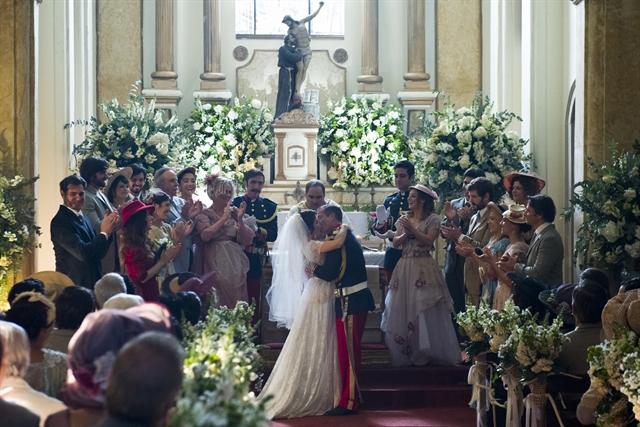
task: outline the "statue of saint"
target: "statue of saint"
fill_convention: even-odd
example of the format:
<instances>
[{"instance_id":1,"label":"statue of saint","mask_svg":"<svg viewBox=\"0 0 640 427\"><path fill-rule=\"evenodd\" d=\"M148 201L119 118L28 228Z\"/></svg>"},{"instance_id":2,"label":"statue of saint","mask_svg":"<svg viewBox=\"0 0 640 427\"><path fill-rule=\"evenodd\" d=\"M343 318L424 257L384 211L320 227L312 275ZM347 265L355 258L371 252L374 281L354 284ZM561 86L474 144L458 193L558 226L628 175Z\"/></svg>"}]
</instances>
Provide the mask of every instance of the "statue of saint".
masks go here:
<instances>
[{"instance_id":1,"label":"statue of saint","mask_svg":"<svg viewBox=\"0 0 640 427\"><path fill-rule=\"evenodd\" d=\"M284 37L284 44L279 48L278 55L278 65L279 69L278 84L278 88L275 114L274 119L279 117L283 113L288 111L290 105L293 100L297 74L297 64L302 61L302 56L295 46L295 39L291 34Z\"/></svg>"},{"instance_id":2,"label":"statue of saint","mask_svg":"<svg viewBox=\"0 0 640 427\"><path fill-rule=\"evenodd\" d=\"M297 65L297 73L294 93L298 95L303 82L306 77L306 73L311 59L312 52L310 46L310 36L305 24L315 18L324 4L322 0L319 4L319 8L312 14L298 21L287 15L281 21L289 27L288 34L293 36L296 42L295 44L297 49L302 55L302 60Z\"/></svg>"}]
</instances>

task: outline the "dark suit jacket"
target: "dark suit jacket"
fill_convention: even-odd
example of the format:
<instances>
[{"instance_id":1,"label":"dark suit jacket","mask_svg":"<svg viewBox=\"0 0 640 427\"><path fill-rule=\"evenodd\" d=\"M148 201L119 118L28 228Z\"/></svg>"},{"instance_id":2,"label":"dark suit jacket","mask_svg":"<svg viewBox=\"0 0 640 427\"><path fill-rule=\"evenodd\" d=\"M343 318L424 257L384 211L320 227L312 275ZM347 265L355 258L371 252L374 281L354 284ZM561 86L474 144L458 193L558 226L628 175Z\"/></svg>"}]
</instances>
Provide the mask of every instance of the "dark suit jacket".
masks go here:
<instances>
[{"instance_id":1,"label":"dark suit jacket","mask_svg":"<svg viewBox=\"0 0 640 427\"><path fill-rule=\"evenodd\" d=\"M324 264L319 265L315 268L314 275L324 280L336 283L336 288L345 288L367 281L366 267L362 248L356 238L351 231L348 231L346 239L342 248L326 253ZM348 301L347 315L366 313L375 309L375 305L373 297L368 288L345 297ZM336 317L342 317L342 302L340 298L336 298L335 306L336 312Z\"/></svg>"},{"instance_id":2,"label":"dark suit jacket","mask_svg":"<svg viewBox=\"0 0 640 427\"><path fill-rule=\"evenodd\" d=\"M39 416L35 414L23 407L0 399L0 425L4 426L19 427L39 427Z\"/></svg>"},{"instance_id":3,"label":"dark suit jacket","mask_svg":"<svg viewBox=\"0 0 640 427\"><path fill-rule=\"evenodd\" d=\"M444 269L445 272L451 272L458 268L462 268L465 261L464 257L459 256L455 251L455 242L447 240L445 264ZM464 235L468 230L469 220L462 220L461 218L457 217L450 221L445 217L442 222L442 225L451 226L459 226ZM464 207L466 200L464 197L459 198L451 201L452 208L459 209Z\"/></svg>"},{"instance_id":4,"label":"dark suit jacket","mask_svg":"<svg viewBox=\"0 0 640 427\"><path fill-rule=\"evenodd\" d=\"M390 215L389 221L392 230L396 231L395 222L399 219L403 212L408 210L408 192L404 193L399 191L385 197L383 205L389 209ZM390 271L393 270L399 261L402 255L402 250L390 246L385 250L384 268Z\"/></svg>"},{"instance_id":5,"label":"dark suit jacket","mask_svg":"<svg viewBox=\"0 0 640 427\"><path fill-rule=\"evenodd\" d=\"M56 263L56 271L64 273L71 278L76 285L93 288L95 283L101 276L101 260L108 251L111 238L107 239L103 234L96 234L84 215L80 217L74 214L71 210L64 206L60 206L59 210L52 220L50 228Z\"/></svg>"}]
</instances>

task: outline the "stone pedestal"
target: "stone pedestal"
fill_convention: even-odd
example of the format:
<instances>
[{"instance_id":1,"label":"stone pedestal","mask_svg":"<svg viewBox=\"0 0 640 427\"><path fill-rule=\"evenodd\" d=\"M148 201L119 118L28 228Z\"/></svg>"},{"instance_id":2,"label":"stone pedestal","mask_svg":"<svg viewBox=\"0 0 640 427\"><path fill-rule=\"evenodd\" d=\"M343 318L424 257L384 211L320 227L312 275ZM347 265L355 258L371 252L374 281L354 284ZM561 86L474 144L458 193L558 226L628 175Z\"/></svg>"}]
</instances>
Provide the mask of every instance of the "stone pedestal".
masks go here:
<instances>
[{"instance_id":1,"label":"stone pedestal","mask_svg":"<svg viewBox=\"0 0 640 427\"><path fill-rule=\"evenodd\" d=\"M194 91L193 95L195 99L199 99L205 103L216 104L228 104L234 95L229 91L222 90L218 91L198 90L200 91Z\"/></svg>"},{"instance_id":2,"label":"stone pedestal","mask_svg":"<svg viewBox=\"0 0 640 427\"><path fill-rule=\"evenodd\" d=\"M142 94L147 101L154 100L157 109L168 111L171 116L176 115L177 107L182 97L182 92L177 89L154 89L143 89Z\"/></svg>"},{"instance_id":3,"label":"stone pedestal","mask_svg":"<svg viewBox=\"0 0 640 427\"><path fill-rule=\"evenodd\" d=\"M422 126L428 117L434 110L438 94L437 92L423 91L403 91L398 93L398 98L402 106L404 115L406 120L405 129L405 134L409 134Z\"/></svg>"},{"instance_id":4,"label":"stone pedestal","mask_svg":"<svg viewBox=\"0 0 640 427\"><path fill-rule=\"evenodd\" d=\"M319 127L319 123L310 113L306 113L301 108L284 113L274 122L273 127L276 139L275 176L274 184L289 184L298 181L306 181L317 178L317 147L316 140Z\"/></svg>"}]
</instances>

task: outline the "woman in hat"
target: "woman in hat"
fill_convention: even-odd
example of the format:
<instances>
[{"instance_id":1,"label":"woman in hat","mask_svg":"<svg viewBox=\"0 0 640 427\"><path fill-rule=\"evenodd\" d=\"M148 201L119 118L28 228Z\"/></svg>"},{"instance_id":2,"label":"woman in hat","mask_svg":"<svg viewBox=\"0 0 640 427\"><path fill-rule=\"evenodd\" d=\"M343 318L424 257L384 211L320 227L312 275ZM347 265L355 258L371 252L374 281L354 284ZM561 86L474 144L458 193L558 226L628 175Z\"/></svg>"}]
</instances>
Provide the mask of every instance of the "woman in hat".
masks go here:
<instances>
[{"instance_id":1,"label":"woman in hat","mask_svg":"<svg viewBox=\"0 0 640 427\"><path fill-rule=\"evenodd\" d=\"M153 205L146 205L140 201L134 200L122 208L123 240L123 252L124 263L129 277L133 282L137 294L141 296L147 301L157 301L159 296L159 286L157 278L158 274L172 261L182 248L180 243L170 245L159 254L154 254L150 247L150 243L147 235L152 219L151 211L154 209Z\"/></svg>"},{"instance_id":2,"label":"woman in hat","mask_svg":"<svg viewBox=\"0 0 640 427\"><path fill-rule=\"evenodd\" d=\"M523 262L529 247L525 241L525 235L530 231L531 227L527 224L524 216L525 206L521 205L511 205L508 210L503 213L501 222L502 230L502 234L508 238L508 245L501 255L496 254L489 250L484 249L484 255L479 258L487 265L491 272L491 274L497 278L497 287L493 299L493 308L497 310L502 310L507 300L511 298L513 291L513 287L512 282L502 270L497 267L497 262L500 256L504 255L516 257L519 262Z\"/></svg>"},{"instance_id":3,"label":"woman in hat","mask_svg":"<svg viewBox=\"0 0 640 427\"><path fill-rule=\"evenodd\" d=\"M429 363L443 365L453 365L459 362L460 358L459 346L451 318L453 308L451 297L445 283L443 273L432 256L435 242L439 236L440 218L433 212L437 194L425 185L418 184L410 188L408 199L409 213L399 218L396 224L397 230L393 243L394 247L402 249L402 255L392 274L386 299L381 328L385 333L385 340L391 354L393 366L422 365Z\"/></svg>"},{"instance_id":4,"label":"woman in hat","mask_svg":"<svg viewBox=\"0 0 640 427\"><path fill-rule=\"evenodd\" d=\"M106 186L105 191L108 200L115 209L119 209L132 199L129 187L131 177L133 172L131 167L125 167L114 173L109 179Z\"/></svg>"},{"instance_id":5,"label":"woman in hat","mask_svg":"<svg viewBox=\"0 0 640 427\"><path fill-rule=\"evenodd\" d=\"M511 172L504 177L503 181L503 185L508 195L515 204L526 205L529 197L540 193L545 186L546 182L534 173L526 172Z\"/></svg>"}]
</instances>

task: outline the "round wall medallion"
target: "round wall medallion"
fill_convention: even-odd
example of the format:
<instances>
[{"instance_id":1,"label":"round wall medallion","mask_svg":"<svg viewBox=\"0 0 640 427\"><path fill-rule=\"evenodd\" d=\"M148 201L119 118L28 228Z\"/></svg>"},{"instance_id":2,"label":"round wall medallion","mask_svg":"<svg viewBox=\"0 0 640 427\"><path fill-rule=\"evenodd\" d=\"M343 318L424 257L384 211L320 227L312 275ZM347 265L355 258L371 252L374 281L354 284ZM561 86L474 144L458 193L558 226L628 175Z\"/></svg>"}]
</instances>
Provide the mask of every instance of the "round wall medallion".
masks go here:
<instances>
[{"instance_id":1,"label":"round wall medallion","mask_svg":"<svg viewBox=\"0 0 640 427\"><path fill-rule=\"evenodd\" d=\"M238 61L243 61L247 59L248 57L248 49L244 46L238 46L234 48L233 53L234 58Z\"/></svg>"},{"instance_id":2,"label":"round wall medallion","mask_svg":"<svg viewBox=\"0 0 640 427\"><path fill-rule=\"evenodd\" d=\"M341 64L346 62L348 59L348 54L346 50L342 48L341 48L334 50L333 58L336 62Z\"/></svg>"}]
</instances>

